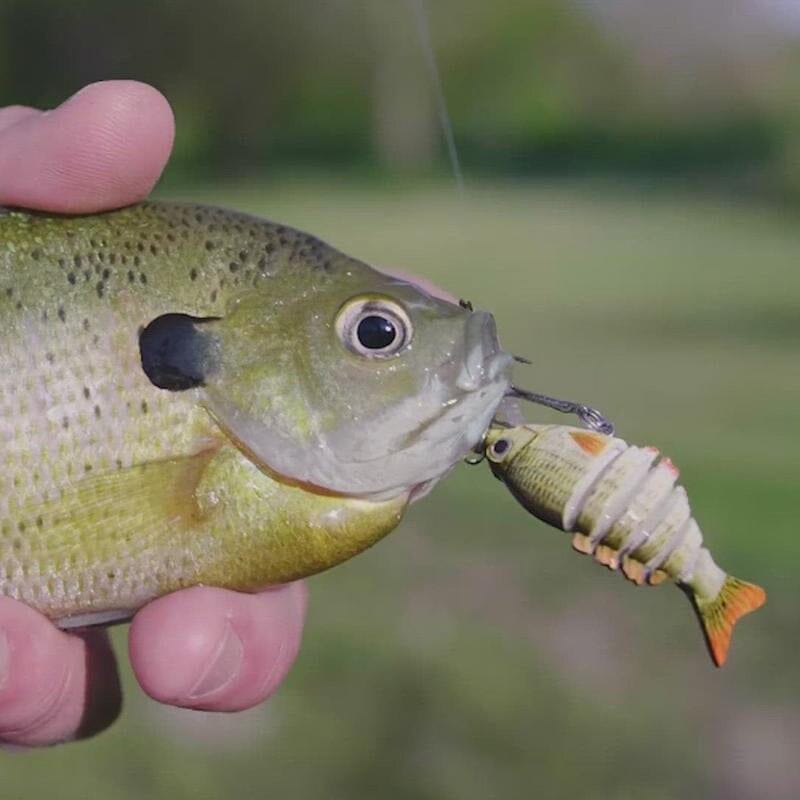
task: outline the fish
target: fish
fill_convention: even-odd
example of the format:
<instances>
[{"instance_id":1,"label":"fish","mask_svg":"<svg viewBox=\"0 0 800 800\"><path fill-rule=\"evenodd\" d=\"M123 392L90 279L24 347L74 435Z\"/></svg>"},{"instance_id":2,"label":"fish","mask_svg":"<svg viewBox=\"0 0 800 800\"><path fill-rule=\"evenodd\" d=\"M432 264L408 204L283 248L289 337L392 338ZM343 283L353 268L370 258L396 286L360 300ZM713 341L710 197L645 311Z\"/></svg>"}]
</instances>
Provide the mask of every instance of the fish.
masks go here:
<instances>
[{"instance_id":1,"label":"fish","mask_svg":"<svg viewBox=\"0 0 800 800\"><path fill-rule=\"evenodd\" d=\"M734 578L719 567L704 544L702 531L692 515L686 490L676 482L680 473L669 458L661 457L657 448L629 445L623 439L577 427L528 423L509 427L492 425L481 447L494 475L499 478L527 511L557 529L572 533L572 546L580 553L592 555L597 562L622 573L636 585L657 585L669 579L687 594L697 614L713 663L720 668L727 659L733 628L740 617L759 608L767 598L762 587Z\"/></svg>"},{"instance_id":2,"label":"fish","mask_svg":"<svg viewBox=\"0 0 800 800\"><path fill-rule=\"evenodd\" d=\"M28 604L66 629L125 620L151 599L188 586L210 585L250 592L314 574L354 556L396 528L409 505L426 493L478 444L508 391L511 356L501 350L492 314L445 301L408 282L384 274L302 231L237 212L203 205L150 201L97 215L61 216L18 209L0 209L0 592Z\"/></svg>"}]
</instances>

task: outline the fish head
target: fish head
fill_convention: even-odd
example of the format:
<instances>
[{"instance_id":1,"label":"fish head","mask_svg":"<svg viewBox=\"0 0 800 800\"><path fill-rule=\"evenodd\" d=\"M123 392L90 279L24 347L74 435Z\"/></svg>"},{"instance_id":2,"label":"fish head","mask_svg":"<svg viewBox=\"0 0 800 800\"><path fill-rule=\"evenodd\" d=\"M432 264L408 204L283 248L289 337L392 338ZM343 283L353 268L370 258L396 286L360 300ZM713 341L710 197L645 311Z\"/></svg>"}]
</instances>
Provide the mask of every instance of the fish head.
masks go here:
<instances>
[{"instance_id":1,"label":"fish head","mask_svg":"<svg viewBox=\"0 0 800 800\"><path fill-rule=\"evenodd\" d=\"M491 314L469 310L431 295L411 283L381 273L343 255L309 283L299 283L288 277L235 298L223 318L207 324L214 351L204 388L206 405L220 427L263 467L296 482L347 495L382 498L413 491L440 478L479 442L508 389L511 357L501 350Z\"/></svg>"}]
</instances>

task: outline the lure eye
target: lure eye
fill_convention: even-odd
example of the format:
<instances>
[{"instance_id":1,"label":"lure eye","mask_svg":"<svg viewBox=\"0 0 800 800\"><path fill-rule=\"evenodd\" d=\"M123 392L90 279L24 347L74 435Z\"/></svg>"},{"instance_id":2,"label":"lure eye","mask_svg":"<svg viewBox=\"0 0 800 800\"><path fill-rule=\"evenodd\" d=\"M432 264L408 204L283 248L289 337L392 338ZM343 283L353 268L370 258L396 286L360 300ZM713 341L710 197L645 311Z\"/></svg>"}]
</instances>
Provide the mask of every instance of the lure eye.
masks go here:
<instances>
[{"instance_id":1,"label":"lure eye","mask_svg":"<svg viewBox=\"0 0 800 800\"><path fill-rule=\"evenodd\" d=\"M412 324L406 312L397 302L382 298L362 298L349 301L339 312L336 322L337 333L344 344L353 352L367 358L385 358L395 355L409 344L412 334Z\"/></svg>"},{"instance_id":2,"label":"lure eye","mask_svg":"<svg viewBox=\"0 0 800 800\"><path fill-rule=\"evenodd\" d=\"M507 454L511 447L511 442L505 438L499 438L489 447L489 456L493 459L502 460L503 455Z\"/></svg>"}]
</instances>

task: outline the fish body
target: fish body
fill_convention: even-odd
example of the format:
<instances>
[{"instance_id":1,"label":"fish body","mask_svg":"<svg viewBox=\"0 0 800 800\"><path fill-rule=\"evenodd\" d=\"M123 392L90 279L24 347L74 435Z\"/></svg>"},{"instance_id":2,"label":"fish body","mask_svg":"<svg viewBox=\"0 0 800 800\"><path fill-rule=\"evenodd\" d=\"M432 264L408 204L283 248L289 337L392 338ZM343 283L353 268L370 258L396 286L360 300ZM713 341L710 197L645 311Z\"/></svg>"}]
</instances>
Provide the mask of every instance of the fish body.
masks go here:
<instances>
[{"instance_id":1,"label":"fish body","mask_svg":"<svg viewBox=\"0 0 800 800\"><path fill-rule=\"evenodd\" d=\"M397 525L408 503L429 489L480 440L507 388L510 358L500 350L491 316L446 303L405 282L384 275L307 234L243 214L201 206L150 202L110 213L76 218L0 209L0 583L0 593L27 602L65 627L126 617L149 599L183 587L202 583L250 591L318 572L368 547Z\"/></svg>"},{"instance_id":2,"label":"fish body","mask_svg":"<svg viewBox=\"0 0 800 800\"><path fill-rule=\"evenodd\" d=\"M733 627L740 616L761 606L766 596L761 588L728 575L715 562L703 542L702 532L691 512L686 491L677 482L679 472L668 458L660 458L656 448L631 446L619 438L569 426L528 424L510 428L492 427L485 440L485 452L493 472L530 513L557 528L573 533L572 546L613 570L620 569L633 583L655 585L669 579L685 590L694 604L715 665L721 666L726 659Z\"/></svg>"}]
</instances>

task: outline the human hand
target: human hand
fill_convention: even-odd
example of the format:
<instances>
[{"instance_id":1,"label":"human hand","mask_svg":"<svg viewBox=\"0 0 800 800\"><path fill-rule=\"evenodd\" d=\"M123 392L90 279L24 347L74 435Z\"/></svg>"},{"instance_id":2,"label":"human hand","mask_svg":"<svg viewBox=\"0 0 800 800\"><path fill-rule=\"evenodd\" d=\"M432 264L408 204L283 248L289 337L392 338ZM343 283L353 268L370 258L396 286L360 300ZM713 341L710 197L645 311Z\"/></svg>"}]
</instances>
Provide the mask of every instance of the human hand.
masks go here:
<instances>
[{"instance_id":1,"label":"human hand","mask_svg":"<svg viewBox=\"0 0 800 800\"><path fill-rule=\"evenodd\" d=\"M173 115L167 101L154 88L136 82L114 81L90 85L54 110L45 112L19 106L0 109L0 204L69 213L96 212L129 204L146 197L160 175L172 148L174 129ZM191 588L157 599L135 614L129 633L129 652L133 669L143 689L156 700L178 706L208 710L233 711L254 706L276 690L297 657L306 606L305 586L298 583L251 595L211 588ZM115 661L106 631L62 632L34 609L0 596L0 742L10 745L44 745L89 736L109 726L120 712L121 694Z\"/></svg>"}]
</instances>

